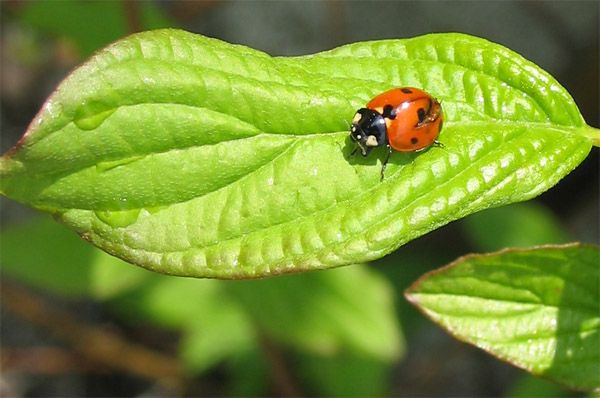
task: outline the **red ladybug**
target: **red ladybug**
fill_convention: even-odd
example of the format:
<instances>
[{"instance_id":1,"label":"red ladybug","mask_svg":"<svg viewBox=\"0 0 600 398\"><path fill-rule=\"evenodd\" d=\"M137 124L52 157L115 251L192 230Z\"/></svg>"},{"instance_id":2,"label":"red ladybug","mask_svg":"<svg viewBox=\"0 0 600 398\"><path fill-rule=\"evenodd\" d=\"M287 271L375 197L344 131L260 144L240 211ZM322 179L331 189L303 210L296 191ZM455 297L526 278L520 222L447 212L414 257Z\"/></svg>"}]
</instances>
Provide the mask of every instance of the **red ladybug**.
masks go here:
<instances>
[{"instance_id":1,"label":"red ladybug","mask_svg":"<svg viewBox=\"0 0 600 398\"><path fill-rule=\"evenodd\" d=\"M388 153L382 166L381 175L383 179L386 166L393 149L402 152L415 152L423 150L432 145L443 146L436 140L442 127L443 117L443 112L440 104L434 97L422 90L409 87L391 89L379 95L371 100L366 107L358 110L353 118L350 137L357 146L351 155L359 150L364 157L368 156L374 147L387 146Z\"/></svg>"}]
</instances>

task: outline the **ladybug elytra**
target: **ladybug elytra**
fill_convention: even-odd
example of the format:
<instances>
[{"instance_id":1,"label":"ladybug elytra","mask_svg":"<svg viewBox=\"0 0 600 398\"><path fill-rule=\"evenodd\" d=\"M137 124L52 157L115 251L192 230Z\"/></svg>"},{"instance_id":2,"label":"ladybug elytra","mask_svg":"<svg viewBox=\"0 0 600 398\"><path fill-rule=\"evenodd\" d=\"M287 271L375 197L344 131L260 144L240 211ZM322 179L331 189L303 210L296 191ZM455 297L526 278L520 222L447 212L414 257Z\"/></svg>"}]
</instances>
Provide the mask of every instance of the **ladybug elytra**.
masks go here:
<instances>
[{"instance_id":1,"label":"ladybug elytra","mask_svg":"<svg viewBox=\"0 0 600 398\"><path fill-rule=\"evenodd\" d=\"M350 138L357 146L352 154L359 150L363 156L368 156L374 147L387 146L388 152L382 166L381 175L383 179L386 166L393 150L404 152L417 152L425 149L432 145L443 146L436 140L442 127L443 117L443 112L440 104L434 97L422 90L410 87L396 88L378 95L367 104L366 108L362 108L357 111L352 121Z\"/></svg>"}]
</instances>

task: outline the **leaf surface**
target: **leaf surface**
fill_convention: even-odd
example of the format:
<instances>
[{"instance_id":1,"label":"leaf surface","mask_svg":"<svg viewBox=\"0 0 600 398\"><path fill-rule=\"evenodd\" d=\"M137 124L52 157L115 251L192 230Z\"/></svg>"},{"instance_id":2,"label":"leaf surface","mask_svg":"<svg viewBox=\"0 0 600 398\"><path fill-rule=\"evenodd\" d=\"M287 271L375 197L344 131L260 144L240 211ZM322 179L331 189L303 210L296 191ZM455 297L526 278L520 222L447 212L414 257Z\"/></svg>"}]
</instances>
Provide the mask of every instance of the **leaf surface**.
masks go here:
<instances>
[{"instance_id":1,"label":"leaf surface","mask_svg":"<svg viewBox=\"0 0 600 398\"><path fill-rule=\"evenodd\" d=\"M491 254L466 256L445 268L427 274L406 291L406 297L431 319L455 336L519 367L568 387L583 390L600 390L600 248L580 243L560 246L544 246L533 249L510 249Z\"/></svg>"},{"instance_id":2,"label":"leaf surface","mask_svg":"<svg viewBox=\"0 0 600 398\"><path fill-rule=\"evenodd\" d=\"M271 57L265 53L178 30L156 30L130 36L103 49L69 75L48 100L17 146L0 158L0 192L16 200L48 212L100 248L123 259L155 271L197 277L248 278L334 267L377 259L409 241L451 221L480 210L532 198L553 186L586 157L600 133L586 125L571 97L551 76L510 50L484 40L461 34L434 34L410 39L358 43L304 57ZM372 97L390 87L413 86L425 89L441 101L446 119L439 140L446 146L419 153L393 153L383 182L378 175L386 149L375 150L369 158L347 156L354 150L345 123Z\"/></svg>"}]
</instances>

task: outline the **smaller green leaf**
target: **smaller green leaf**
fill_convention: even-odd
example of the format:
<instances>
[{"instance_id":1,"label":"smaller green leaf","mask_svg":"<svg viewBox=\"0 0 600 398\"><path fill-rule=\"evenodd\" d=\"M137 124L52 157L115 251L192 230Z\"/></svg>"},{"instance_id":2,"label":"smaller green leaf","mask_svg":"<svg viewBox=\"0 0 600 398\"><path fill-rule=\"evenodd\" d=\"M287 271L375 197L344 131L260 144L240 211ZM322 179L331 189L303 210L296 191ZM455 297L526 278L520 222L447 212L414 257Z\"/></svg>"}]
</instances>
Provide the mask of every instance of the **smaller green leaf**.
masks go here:
<instances>
[{"instance_id":1,"label":"smaller green leaf","mask_svg":"<svg viewBox=\"0 0 600 398\"><path fill-rule=\"evenodd\" d=\"M461 258L449 266L425 275L406 291L405 296L426 315L456 337L532 373L574 389L600 391L600 251L598 247L580 244L540 247L526 250L512 249L486 255L472 255Z\"/></svg>"}]
</instances>

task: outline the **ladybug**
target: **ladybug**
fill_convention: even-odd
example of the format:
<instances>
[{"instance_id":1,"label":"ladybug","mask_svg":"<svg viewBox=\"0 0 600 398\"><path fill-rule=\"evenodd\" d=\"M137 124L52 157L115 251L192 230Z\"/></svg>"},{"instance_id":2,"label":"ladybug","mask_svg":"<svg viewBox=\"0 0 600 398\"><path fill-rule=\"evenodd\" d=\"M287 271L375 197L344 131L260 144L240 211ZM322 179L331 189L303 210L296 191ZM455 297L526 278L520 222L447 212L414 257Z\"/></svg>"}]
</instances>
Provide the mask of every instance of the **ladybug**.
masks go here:
<instances>
[{"instance_id":1,"label":"ladybug","mask_svg":"<svg viewBox=\"0 0 600 398\"><path fill-rule=\"evenodd\" d=\"M428 93L420 89L409 87L391 89L375 97L367 104L366 108L362 108L357 111L352 121L350 138L357 145L351 156L359 150L364 157L368 156L374 147L387 146L388 153L382 166L381 176L383 180L386 166L393 150L404 152L417 152L425 149L432 145L444 146L436 140L442 127L443 113L440 103Z\"/></svg>"}]
</instances>

